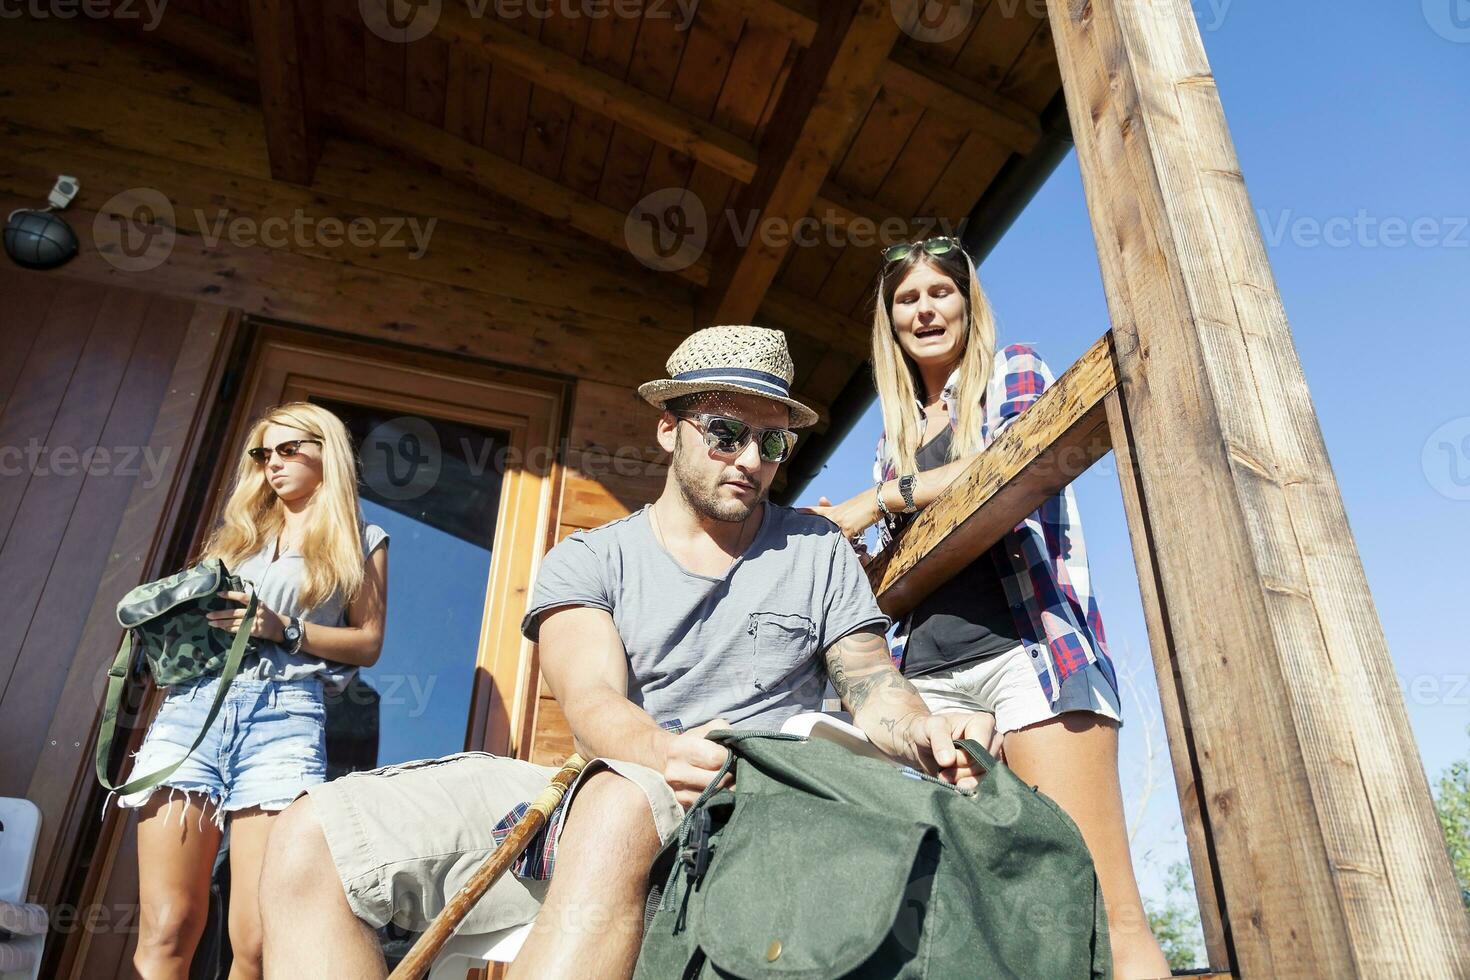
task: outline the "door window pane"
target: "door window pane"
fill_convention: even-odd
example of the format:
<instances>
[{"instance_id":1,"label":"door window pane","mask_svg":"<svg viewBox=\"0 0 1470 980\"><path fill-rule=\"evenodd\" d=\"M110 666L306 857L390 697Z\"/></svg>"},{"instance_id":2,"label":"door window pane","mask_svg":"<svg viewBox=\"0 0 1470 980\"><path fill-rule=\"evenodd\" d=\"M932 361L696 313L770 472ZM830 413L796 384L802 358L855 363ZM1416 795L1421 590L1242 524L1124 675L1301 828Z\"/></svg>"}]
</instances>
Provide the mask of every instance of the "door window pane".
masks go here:
<instances>
[{"instance_id":1,"label":"door window pane","mask_svg":"<svg viewBox=\"0 0 1470 980\"><path fill-rule=\"evenodd\" d=\"M349 689L330 701L328 713L329 775L463 751L509 433L460 422L313 397L309 400L336 413L351 432L361 463L359 491L365 518L390 532L388 612L382 656Z\"/></svg>"}]
</instances>

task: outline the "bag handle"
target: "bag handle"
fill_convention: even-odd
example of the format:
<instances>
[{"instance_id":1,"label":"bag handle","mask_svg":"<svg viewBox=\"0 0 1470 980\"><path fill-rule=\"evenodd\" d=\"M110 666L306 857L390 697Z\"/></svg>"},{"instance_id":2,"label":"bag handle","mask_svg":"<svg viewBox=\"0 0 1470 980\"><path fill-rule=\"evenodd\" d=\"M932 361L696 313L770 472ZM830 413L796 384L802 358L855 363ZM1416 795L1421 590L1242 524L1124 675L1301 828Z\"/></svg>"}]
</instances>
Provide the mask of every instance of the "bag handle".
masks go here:
<instances>
[{"instance_id":1,"label":"bag handle","mask_svg":"<svg viewBox=\"0 0 1470 980\"><path fill-rule=\"evenodd\" d=\"M966 753L974 763L982 769L987 775L1002 764L984 747L979 743L971 739L958 739L953 742L956 748Z\"/></svg>"},{"instance_id":2,"label":"bag handle","mask_svg":"<svg viewBox=\"0 0 1470 980\"><path fill-rule=\"evenodd\" d=\"M117 718L132 653L132 631L128 631L108 673L108 687L95 756L96 773L100 784L111 792L124 796L155 787L171 776L200 745L221 709L223 701L246 653L254 623L259 598L252 590L245 615L221 670L221 681L206 720L190 748L179 760L149 775L135 778L120 786L114 786L107 777L107 769L116 732Z\"/></svg>"}]
</instances>

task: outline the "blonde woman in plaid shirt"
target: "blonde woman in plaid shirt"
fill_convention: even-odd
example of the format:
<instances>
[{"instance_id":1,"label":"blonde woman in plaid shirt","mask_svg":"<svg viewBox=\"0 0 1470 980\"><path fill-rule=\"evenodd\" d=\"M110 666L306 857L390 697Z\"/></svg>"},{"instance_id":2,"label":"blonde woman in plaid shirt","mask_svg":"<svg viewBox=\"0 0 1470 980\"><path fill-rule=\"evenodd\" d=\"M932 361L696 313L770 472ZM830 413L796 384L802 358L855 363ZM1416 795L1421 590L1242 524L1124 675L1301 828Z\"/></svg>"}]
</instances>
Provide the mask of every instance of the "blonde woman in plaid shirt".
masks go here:
<instances>
[{"instance_id":1,"label":"blonde woman in plaid shirt","mask_svg":"<svg viewBox=\"0 0 1470 980\"><path fill-rule=\"evenodd\" d=\"M1048 795L1074 819L1093 855L1108 912L1115 974L1119 979L1170 976L1170 968L1147 923L1131 861L1118 772L1119 696L1100 615L1092 593L1076 500L1070 487L1053 496L988 551L925 600L900 623L892 649L899 666L935 713L985 711L996 718L992 748L1021 778ZM996 351L994 317L969 257L957 239L942 237L886 249L876 293L872 359L885 427L875 462L875 485L834 506L825 497L814 510L835 521L859 548L863 531L878 523L881 544L942 492L992 440L1054 381L1049 369L1031 347L1017 343ZM1065 917L1065 897L1055 912Z\"/></svg>"}]
</instances>

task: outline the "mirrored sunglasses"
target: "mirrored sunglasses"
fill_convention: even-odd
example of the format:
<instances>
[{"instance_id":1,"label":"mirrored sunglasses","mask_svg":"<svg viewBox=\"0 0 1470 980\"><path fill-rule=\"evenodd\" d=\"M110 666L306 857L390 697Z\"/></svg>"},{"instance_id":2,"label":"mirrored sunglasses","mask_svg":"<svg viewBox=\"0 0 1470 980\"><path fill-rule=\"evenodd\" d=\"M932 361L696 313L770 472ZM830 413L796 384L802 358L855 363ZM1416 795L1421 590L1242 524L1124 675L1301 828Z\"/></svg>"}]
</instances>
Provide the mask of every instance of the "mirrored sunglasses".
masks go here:
<instances>
[{"instance_id":1,"label":"mirrored sunglasses","mask_svg":"<svg viewBox=\"0 0 1470 980\"><path fill-rule=\"evenodd\" d=\"M702 413L689 413L675 416L689 422L702 432L707 447L719 455L733 458L739 455L752 439L756 440L761 461L776 463L784 462L792 452L797 439L796 433L786 428L770 428L758 429L738 419Z\"/></svg>"},{"instance_id":2,"label":"mirrored sunglasses","mask_svg":"<svg viewBox=\"0 0 1470 980\"><path fill-rule=\"evenodd\" d=\"M947 236L939 236L915 243L901 243L893 245L883 251L884 262L891 264L905 259L916 250L921 249L928 254L936 256L943 255L962 248L962 245L958 239Z\"/></svg>"}]
</instances>

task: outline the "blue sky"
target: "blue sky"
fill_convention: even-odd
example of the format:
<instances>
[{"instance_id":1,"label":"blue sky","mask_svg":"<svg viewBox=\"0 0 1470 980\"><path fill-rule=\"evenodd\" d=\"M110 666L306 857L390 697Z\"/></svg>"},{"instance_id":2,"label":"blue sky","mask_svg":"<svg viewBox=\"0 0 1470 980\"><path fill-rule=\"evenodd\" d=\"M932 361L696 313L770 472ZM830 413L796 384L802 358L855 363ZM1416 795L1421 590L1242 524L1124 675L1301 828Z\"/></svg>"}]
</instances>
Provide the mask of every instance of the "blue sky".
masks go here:
<instances>
[{"instance_id":1,"label":"blue sky","mask_svg":"<svg viewBox=\"0 0 1470 980\"><path fill-rule=\"evenodd\" d=\"M1460 0L1274 4L1199 0L1195 9L1341 491L1409 710L1420 753L1431 776L1470 751L1470 663L1460 629L1470 583L1470 380L1466 372L1470 312L1470 4ZM1033 341L1059 374L1110 325L1075 156L1069 156L979 271L998 316L1000 342ZM1118 484L1110 457L1076 482L1096 584L1115 656L1137 659L1147 699L1157 699ZM847 497L870 480L871 452L882 422L873 408L834 454L801 501ZM1182 835L1169 832L1179 815L1165 755L1154 764L1158 779L1139 840L1154 839L1153 866L1182 853ZM1125 796L1141 793L1142 725L1123 729ZM1154 872L1145 872L1145 888L1158 887Z\"/></svg>"}]
</instances>

